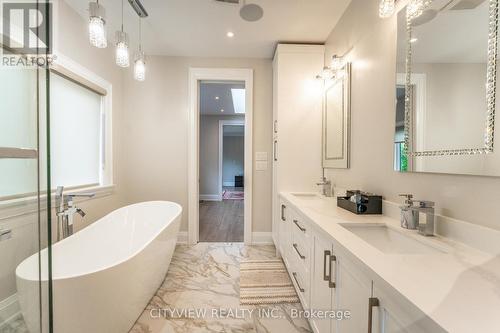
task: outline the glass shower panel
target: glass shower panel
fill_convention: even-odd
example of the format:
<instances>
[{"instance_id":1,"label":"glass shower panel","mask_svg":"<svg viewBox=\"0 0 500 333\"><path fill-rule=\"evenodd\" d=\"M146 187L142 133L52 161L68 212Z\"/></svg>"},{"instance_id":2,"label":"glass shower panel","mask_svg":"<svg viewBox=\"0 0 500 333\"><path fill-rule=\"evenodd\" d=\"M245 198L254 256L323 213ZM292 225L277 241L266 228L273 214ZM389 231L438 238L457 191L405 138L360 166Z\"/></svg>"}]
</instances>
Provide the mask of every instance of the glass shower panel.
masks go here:
<instances>
[{"instance_id":1,"label":"glass shower panel","mask_svg":"<svg viewBox=\"0 0 500 333\"><path fill-rule=\"evenodd\" d=\"M0 332L21 332L42 333L51 332L51 295L50 254L51 238L49 237L51 216L50 211L50 194L47 190L49 168L47 131L49 104L45 99L49 87L46 83L48 69L44 68L0 65ZM25 56L10 49L0 43L0 57L9 55ZM3 34L0 30L0 42Z\"/></svg>"}]
</instances>

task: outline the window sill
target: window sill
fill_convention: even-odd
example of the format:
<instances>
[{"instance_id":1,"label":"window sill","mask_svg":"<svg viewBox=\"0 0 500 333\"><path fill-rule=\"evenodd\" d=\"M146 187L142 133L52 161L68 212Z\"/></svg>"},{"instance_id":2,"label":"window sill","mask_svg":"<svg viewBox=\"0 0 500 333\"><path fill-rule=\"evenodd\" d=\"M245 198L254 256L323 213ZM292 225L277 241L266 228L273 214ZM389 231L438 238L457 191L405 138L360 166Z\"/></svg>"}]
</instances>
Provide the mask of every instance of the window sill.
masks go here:
<instances>
[{"instance_id":1,"label":"window sill","mask_svg":"<svg viewBox=\"0 0 500 333\"><path fill-rule=\"evenodd\" d=\"M12 218L18 217L24 215L36 213L38 210L38 199L36 195L8 200L0 200L0 222ZM91 198L75 198L75 203L98 199L113 194L115 187L114 183L113 185L103 185L91 186L75 189L74 190L68 189L67 192L74 193L86 193L88 192L95 193L95 196ZM46 210L46 194L40 196L40 203L42 212ZM54 207L55 203L55 190L52 193L52 202L51 206Z\"/></svg>"}]
</instances>

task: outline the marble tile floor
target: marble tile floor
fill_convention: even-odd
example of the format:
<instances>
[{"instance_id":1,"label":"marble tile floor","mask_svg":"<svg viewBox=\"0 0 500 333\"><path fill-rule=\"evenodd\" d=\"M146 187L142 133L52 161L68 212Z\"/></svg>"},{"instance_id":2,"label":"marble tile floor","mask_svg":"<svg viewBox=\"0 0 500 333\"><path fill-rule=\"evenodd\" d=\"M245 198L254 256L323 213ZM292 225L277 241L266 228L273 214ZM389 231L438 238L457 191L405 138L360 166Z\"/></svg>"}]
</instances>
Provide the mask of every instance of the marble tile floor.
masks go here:
<instances>
[{"instance_id":1,"label":"marble tile floor","mask_svg":"<svg viewBox=\"0 0 500 333\"><path fill-rule=\"evenodd\" d=\"M0 333L29 333L28 329L21 314L19 314L2 325L0 327Z\"/></svg>"},{"instance_id":2,"label":"marble tile floor","mask_svg":"<svg viewBox=\"0 0 500 333\"><path fill-rule=\"evenodd\" d=\"M239 304L239 262L243 259L266 259L275 257L275 246L246 246L241 243L200 243L194 246L178 245L175 251L165 280L129 333L202 333L209 332L240 333L252 332L259 333L301 333L312 332L306 319L291 315L302 309L300 303L271 305L243 306ZM20 314L0 328L0 333L29 333Z\"/></svg>"},{"instance_id":3,"label":"marble tile floor","mask_svg":"<svg viewBox=\"0 0 500 333\"><path fill-rule=\"evenodd\" d=\"M298 311L302 310L300 303L271 305L243 306L239 304L239 262L246 258L256 259L275 258L275 246L246 246L241 243L200 243L194 246L178 245L174 254L165 281L129 333L153 333L238 332L270 333L274 332L299 333L312 332L306 319L295 316Z\"/></svg>"}]
</instances>

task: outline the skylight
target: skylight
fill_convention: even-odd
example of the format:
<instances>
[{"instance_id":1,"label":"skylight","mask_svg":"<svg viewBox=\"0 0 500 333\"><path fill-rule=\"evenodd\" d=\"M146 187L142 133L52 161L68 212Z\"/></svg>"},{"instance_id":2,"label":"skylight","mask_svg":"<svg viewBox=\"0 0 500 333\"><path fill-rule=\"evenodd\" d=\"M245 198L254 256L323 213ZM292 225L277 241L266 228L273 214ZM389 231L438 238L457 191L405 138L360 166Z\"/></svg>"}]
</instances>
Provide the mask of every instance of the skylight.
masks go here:
<instances>
[{"instance_id":1,"label":"skylight","mask_svg":"<svg viewBox=\"0 0 500 333\"><path fill-rule=\"evenodd\" d=\"M238 89L232 88L231 91L233 103L234 111L237 114L245 114L245 89Z\"/></svg>"}]
</instances>

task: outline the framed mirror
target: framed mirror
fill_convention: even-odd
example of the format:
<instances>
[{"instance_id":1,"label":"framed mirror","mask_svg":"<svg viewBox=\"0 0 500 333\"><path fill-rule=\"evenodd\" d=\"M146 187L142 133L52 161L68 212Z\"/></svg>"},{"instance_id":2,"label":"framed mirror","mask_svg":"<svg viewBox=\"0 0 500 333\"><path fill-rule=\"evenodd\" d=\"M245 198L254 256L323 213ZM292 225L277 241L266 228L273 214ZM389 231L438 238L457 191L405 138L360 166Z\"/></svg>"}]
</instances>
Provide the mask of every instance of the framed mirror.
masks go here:
<instances>
[{"instance_id":1,"label":"framed mirror","mask_svg":"<svg viewBox=\"0 0 500 333\"><path fill-rule=\"evenodd\" d=\"M323 138L322 142L323 168L349 168L350 126L350 97L351 63L346 63L345 67L337 72L336 78L326 82L326 87L324 95L323 110Z\"/></svg>"},{"instance_id":2,"label":"framed mirror","mask_svg":"<svg viewBox=\"0 0 500 333\"><path fill-rule=\"evenodd\" d=\"M420 7L405 6L398 14L396 113L394 144L394 169L398 171L446 173L500 176L500 152L495 151L494 121L496 110L496 82L498 27L498 0L435 0L422 2Z\"/></svg>"}]
</instances>

